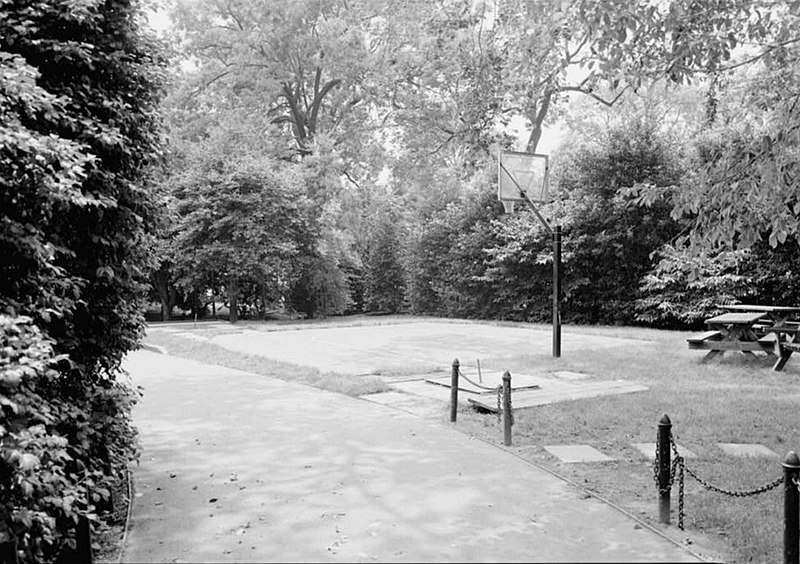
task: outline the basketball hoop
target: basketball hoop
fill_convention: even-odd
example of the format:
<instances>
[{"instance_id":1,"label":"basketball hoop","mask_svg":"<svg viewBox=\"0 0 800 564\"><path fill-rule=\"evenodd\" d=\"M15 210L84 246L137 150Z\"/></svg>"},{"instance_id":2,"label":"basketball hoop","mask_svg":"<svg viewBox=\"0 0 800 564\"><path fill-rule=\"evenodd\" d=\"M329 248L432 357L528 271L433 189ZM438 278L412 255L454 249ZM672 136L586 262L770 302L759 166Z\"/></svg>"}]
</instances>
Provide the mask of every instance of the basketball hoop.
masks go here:
<instances>
[{"instance_id":1,"label":"basketball hoop","mask_svg":"<svg viewBox=\"0 0 800 564\"><path fill-rule=\"evenodd\" d=\"M510 202L525 201L537 203L546 203L549 199L547 180L548 170L548 156L540 154L506 151L501 150L499 154L498 189L498 198L503 202ZM513 211L513 205L509 208Z\"/></svg>"},{"instance_id":2,"label":"basketball hoop","mask_svg":"<svg viewBox=\"0 0 800 564\"><path fill-rule=\"evenodd\" d=\"M554 230L537 209L537 205L549 202L547 179L548 173L548 155L500 150L498 156L498 198L503 204L505 213L513 213L516 201L526 203L553 238L553 356L557 358L561 356L561 285L559 272L561 261L561 226L557 225Z\"/></svg>"}]
</instances>

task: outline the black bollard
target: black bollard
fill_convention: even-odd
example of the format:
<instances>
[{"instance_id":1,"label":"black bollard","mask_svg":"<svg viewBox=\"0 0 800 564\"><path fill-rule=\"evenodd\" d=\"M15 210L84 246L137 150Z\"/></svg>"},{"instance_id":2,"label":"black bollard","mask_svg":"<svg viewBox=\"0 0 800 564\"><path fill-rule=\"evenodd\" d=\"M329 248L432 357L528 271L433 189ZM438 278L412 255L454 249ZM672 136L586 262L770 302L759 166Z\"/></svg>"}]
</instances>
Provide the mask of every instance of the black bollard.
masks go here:
<instances>
[{"instance_id":1,"label":"black bollard","mask_svg":"<svg viewBox=\"0 0 800 564\"><path fill-rule=\"evenodd\" d=\"M658 426L657 448L658 460L659 512L659 522L665 524L670 524L671 502L671 487L669 483L670 478L671 456L670 444L671 430L671 421L667 414L664 414L659 421Z\"/></svg>"},{"instance_id":2,"label":"black bollard","mask_svg":"<svg viewBox=\"0 0 800 564\"><path fill-rule=\"evenodd\" d=\"M457 416L458 387L459 375L459 360L455 358L452 364L451 383L451 389L450 422L456 422Z\"/></svg>"},{"instance_id":3,"label":"black bollard","mask_svg":"<svg viewBox=\"0 0 800 564\"><path fill-rule=\"evenodd\" d=\"M507 371L503 374L502 381L503 409L504 439L504 445L509 447L512 443L511 432L512 423L511 402L511 376L509 371Z\"/></svg>"},{"instance_id":4,"label":"black bollard","mask_svg":"<svg viewBox=\"0 0 800 564\"><path fill-rule=\"evenodd\" d=\"M784 564L799 564L800 555L800 531L799 500L797 480L800 475L800 459L794 451L790 451L782 464L784 479Z\"/></svg>"},{"instance_id":5,"label":"black bollard","mask_svg":"<svg viewBox=\"0 0 800 564\"><path fill-rule=\"evenodd\" d=\"M78 521L76 531L76 562L82 564L93 564L93 559L91 541L91 532L89 520L85 515L80 515Z\"/></svg>"},{"instance_id":6,"label":"black bollard","mask_svg":"<svg viewBox=\"0 0 800 564\"><path fill-rule=\"evenodd\" d=\"M11 564L17 564L18 560L17 543L16 537L15 537L0 544L0 562Z\"/></svg>"}]
</instances>

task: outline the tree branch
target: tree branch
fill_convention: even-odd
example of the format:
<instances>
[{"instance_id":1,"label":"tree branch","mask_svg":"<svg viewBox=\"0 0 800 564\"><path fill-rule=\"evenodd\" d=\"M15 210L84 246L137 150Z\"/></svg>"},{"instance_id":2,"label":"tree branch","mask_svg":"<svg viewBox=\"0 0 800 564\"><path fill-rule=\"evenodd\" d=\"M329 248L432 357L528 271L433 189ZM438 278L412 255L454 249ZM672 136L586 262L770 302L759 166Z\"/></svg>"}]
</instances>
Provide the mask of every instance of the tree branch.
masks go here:
<instances>
[{"instance_id":1,"label":"tree branch","mask_svg":"<svg viewBox=\"0 0 800 564\"><path fill-rule=\"evenodd\" d=\"M777 49L793 43L800 42L800 37L796 37L777 44L767 46L765 50L758 54L750 58L726 67L721 67L716 70L720 72L732 70L742 66L748 65L765 57L769 53Z\"/></svg>"},{"instance_id":2,"label":"tree branch","mask_svg":"<svg viewBox=\"0 0 800 564\"><path fill-rule=\"evenodd\" d=\"M315 133L319 110L322 102L324 98L330 91L341 83L341 79L334 79L329 81L323 86L318 95L316 95L312 103L311 112L308 124L308 128L312 135Z\"/></svg>"},{"instance_id":3,"label":"tree branch","mask_svg":"<svg viewBox=\"0 0 800 564\"><path fill-rule=\"evenodd\" d=\"M307 134L304 122L305 121L302 112L298 106L296 98L290 84L284 82L283 87L284 96L289 105L295 128L295 134L298 145L303 146L307 138Z\"/></svg>"},{"instance_id":4,"label":"tree branch","mask_svg":"<svg viewBox=\"0 0 800 564\"><path fill-rule=\"evenodd\" d=\"M562 86L558 88L559 91L564 92L570 92L568 91L577 92L589 96L599 102L608 107L612 107L620 98L631 85L627 85L621 89L613 99L607 100L596 94L580 86Z\"/></svg>"}]
</instances>

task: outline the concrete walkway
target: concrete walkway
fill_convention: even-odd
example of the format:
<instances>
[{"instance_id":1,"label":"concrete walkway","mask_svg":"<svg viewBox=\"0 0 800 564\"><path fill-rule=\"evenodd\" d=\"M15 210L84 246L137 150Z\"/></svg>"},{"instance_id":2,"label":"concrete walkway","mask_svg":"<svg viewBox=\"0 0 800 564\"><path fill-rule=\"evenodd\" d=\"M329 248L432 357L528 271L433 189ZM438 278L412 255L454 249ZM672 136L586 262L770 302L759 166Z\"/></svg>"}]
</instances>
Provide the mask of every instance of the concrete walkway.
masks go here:
<instances>
[{"instance_id":1,"label":"concrete walkway","mask_svg":"<svg viewBox=\"0 0 800 564\"><path fill-rule=\"evenodd\" d=\"M142 446L141 464L134 471L135 494L123 562L416 561L564 561L577 562L600 561L695 562L699 559L610 507L498 447L468 437L444 423L439 424L390 407L216 366L212 366L146 351L131 353L124 363L134 383L144 387L144 397L133 413Z\"/></svg>"}]
</instances>

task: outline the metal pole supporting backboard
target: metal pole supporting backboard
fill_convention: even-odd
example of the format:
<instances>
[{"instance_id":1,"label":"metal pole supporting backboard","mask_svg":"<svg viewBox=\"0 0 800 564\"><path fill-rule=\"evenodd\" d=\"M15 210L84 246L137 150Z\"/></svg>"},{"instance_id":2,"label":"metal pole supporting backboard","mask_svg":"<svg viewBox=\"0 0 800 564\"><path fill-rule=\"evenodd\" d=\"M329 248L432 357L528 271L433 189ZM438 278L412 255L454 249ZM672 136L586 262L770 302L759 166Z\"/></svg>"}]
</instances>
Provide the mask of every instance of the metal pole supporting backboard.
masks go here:
<instances>
[{"instance_id":1,"label":"metal pole supporting backboard","mask_svg":"<svg viewBox=\"0 0 800 564\"><path fill-rule=\"evenodd\" d=\"M551 227L538 210L531 197L532 195L537 202L542 203L548 199L547 187L548 157L544 155L506 151L500 151L498 158L499 166L498 175L498 196L508 211L513 211L513 202L524 201L529 205L538 219L552 237L553 247L553 332L552 353L555 358L561 357L561 282L560 278L561 258L561 226ZM515 166L507 167L510 158ZM535 186L538 180L539 185Z\"/></svg>"},{"instance_id":2,"label":"metal pole supporting backboard","mask_svg":"<svg viewBox=\"0 0 800 564\"><path fill-rule=\"evenodd\" d=\"M561 289L560 278L561 256L561 226L557 225L554 229L553 234L553 313L553 346L552 353L553 357L558 358L561 356L561 316L560 312L561 306Z\"/></svg>"}]
</instances>

